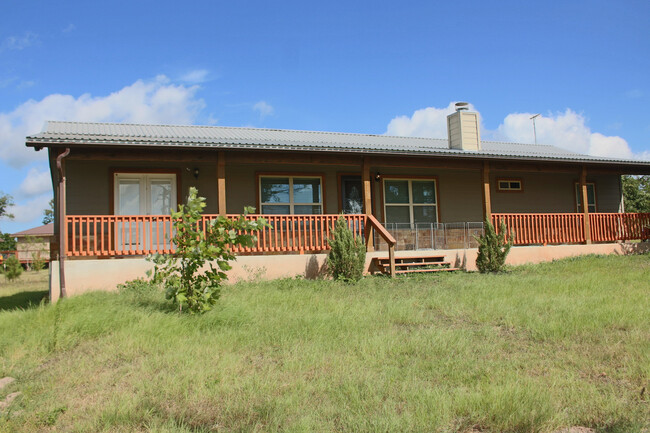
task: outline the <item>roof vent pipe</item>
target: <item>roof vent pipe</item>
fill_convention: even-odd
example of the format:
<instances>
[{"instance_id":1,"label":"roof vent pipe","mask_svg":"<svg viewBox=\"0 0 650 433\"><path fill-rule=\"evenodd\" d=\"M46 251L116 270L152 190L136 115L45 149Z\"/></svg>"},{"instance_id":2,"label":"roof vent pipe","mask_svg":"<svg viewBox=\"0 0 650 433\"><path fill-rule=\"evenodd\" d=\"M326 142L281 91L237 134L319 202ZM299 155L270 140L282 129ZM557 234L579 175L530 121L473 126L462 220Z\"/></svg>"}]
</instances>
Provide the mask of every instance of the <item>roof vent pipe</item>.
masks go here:
<instances>
[{"instance_id":1,"label":"roof vent pipe","mask_svg":"<svg viewBox=\"0 0 650 433\"><path fill-rule=\"evenodd\" d=\"M470 105L466 102L459 102L455 103L455 109L457 112L460 111L465 111L469 109L468 105Z\"/></svg>"}]
</instances>

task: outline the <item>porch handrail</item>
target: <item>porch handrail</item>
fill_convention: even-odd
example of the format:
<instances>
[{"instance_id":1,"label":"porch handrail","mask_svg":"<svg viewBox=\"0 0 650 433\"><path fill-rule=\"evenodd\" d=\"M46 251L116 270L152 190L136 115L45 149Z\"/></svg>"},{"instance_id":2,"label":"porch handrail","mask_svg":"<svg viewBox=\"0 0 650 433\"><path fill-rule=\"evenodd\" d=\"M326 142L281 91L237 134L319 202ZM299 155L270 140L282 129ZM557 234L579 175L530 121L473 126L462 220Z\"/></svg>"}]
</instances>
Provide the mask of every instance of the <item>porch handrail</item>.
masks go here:
<instances>
[{"instance_id":1,"label":"porch handrail","mask_svg":"<svg viewBox=\"0 0 650 433\"><path fill-rule=\"evenodd\" d=\"M586 241L584 230L584 213L492 213L492 223L498 232L500 221L504 221L509 233L514 233L513 245L541 244L543 245L552 244L581 243Z\"/></svg>"},{"instance_id":2,"label":"porch handrail","mask_svg":"<svg viewBox=\"0 0 650 433\"><path fill-rule=\"evenodd\" d=\"M101 257L143 255L158 253L167 254L174 252L173 237L173 222L170 215L66 215L67 226L66 247L66 256L94 256ZM254 253L293 252L303 253L308 251L321 252L329 250L328 239L340 215L323 214L311 215L264 215L256 214L245 217L249 219L265 218L270 226L256 232L257 242L251 247L234 246L233 251L237 253ZM344 215L355 236L364 236L367 215L362 214ZM211 220L216 219L220 215L204 215L198 226L206 227ZM228 218L238 218L240 215L227 215Z\"/></svg>"},{"instance_id":3,"label":"porch handrail","mask_svg":"<svg viewBox=\"0 0 650 433\"><path fill-rule=\"evenodd\" d=\"M500 221L504 221L508 231L515 234L513 245L542 244L569 244L586 243L584 228L584 213L492 213L492 222L498 232ZM646 240L650 238L650 213L590 213L589 218L591 237L592 242L610 242L630 240Z\"/></svg>"},{"instance_id":4,"label":"porch handrail","mask_svg":"<svg viewBox=\"0 0 650 433\"><path fill-rule=\"evenodd\" d=\"M650 238L650 213L591 213L589 215L592 239L595 242L606 242L630 240L646 240Z\"/></svg>"},{"instance_id":5,"label":"porch handrail","mask_svg":"<svg viewBox=\"0 0 650 433\"><path fill-rule=\"evenodd\" d=\"M370 235L371 231L370 228L374 229L383 239L388 245L390 275L392 278L395 274L395 250L396 240L386 229L373 215L369 214L370 215L366 215L366 219L367 227L365 231L366 239L366 244L367 246L371 238Z\"/></svg>"}]
</instances>

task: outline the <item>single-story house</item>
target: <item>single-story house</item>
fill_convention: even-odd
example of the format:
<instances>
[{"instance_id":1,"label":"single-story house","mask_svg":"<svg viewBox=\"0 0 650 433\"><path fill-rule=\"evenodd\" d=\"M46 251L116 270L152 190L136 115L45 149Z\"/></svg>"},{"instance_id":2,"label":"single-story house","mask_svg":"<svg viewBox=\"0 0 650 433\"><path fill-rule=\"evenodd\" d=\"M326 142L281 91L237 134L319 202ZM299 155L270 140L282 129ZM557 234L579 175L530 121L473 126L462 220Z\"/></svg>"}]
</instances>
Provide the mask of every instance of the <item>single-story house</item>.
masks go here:
<instances>
[{"instance_id":1,"label":"single-story house","mask_svg":"<svg viewBox=\"0 0 650 433\"><path fill-rule=\"evenodd\" d=\"M26 146L48 151L56 204L55 236L61 258L52 268L52 296L106 286L143 275L146 254L172 251L170 209L183 201L192 185L207 199L206 220L217 215L239 215L245 206L253 206L270 221L272 228L259 233L256 247L236 250L241 254L231 275L244 278L247 272L273 277L317 272L327 249L326 237L339 214L345 214L353 231L365 238L371 269L373 257L387 256L385 270L391 274L407 268L395 265L395 257L443 254L457 266L472 267L476 252L473 234L480 233L483 220L505 221L516 237L511 262L533 261L583 253L621 251L622 241L644 238L649 221L647 214L624 214L621 174L650 174L650 162L594 157L572 152L553 146L483 141L480 137L478 114L459 108L448 117L448 139L438 139L324 132L225 127L49 122L41 133L26 138Z\"/></svg>"},{"instance_id":2,"label":"single-story house","mask_svg":"<svg viewBox=\"0 0 650 433\"><path fill-rule=\"evenodd\" d=\"M54 229L54 223L51 223L12 234L11 236L15 238L17 243L16 248L16 254L21 263L28 265L37 258L44 261L49 262L51 245L55 242Z\"/></svg>"}]
</instances>

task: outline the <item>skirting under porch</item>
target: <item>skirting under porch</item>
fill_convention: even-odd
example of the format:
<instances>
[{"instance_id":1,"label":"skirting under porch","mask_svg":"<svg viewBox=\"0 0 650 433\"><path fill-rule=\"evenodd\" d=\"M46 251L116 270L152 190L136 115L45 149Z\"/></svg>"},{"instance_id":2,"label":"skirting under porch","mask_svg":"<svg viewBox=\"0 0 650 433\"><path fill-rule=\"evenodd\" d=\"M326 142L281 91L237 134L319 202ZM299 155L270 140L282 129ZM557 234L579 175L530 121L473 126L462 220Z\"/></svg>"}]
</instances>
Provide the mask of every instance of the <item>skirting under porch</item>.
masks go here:
<instances>
[{"instance_id":1,"label":"skirting under porch","mask_svg":"<svg viewBox=\"0 0 650 433\"><path fill-rule=\"evenodd\" d=\"M152 264L143 257L134 256L120 259L102 259L68 260L65 265L67 296L75 295L94 290L114 291L118 285L132 279L145 277L146 271L152 268ZM230 283L245 280L289 278L298 276L306 278L317 278L321 276L326 254L316 254L254 255L240 256L232 263L233 267L228 273ZM507 264L514 265L545 262L563 258L591 254L614 254L623 255L650 252L650 243L610 243L579 245L516 246L512 248L507 260ZM468 272L476 270L475 263L478 251L475 247L468 249L432 250L425 253L432 255L441 255L455 267L465 268ZM50 298L53 303L60 297L58 261L52 261L50 268ZM386 251L376 251L367 253L366 266L368 273L373 272L372 265L373 258L386 256ZM422 255L423 251L399 251L398 257Z\"/></svg>"}]
</instances>

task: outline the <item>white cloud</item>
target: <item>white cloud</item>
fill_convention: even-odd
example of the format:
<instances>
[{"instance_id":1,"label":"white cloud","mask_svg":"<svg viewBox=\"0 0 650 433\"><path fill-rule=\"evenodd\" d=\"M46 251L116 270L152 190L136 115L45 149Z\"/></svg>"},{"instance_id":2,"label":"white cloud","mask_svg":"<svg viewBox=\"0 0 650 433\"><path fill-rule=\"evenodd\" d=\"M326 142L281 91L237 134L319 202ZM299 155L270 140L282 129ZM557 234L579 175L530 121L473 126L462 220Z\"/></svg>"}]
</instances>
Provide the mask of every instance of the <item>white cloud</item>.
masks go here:
<instances>
[{"instance_id":1,"label":"white cloud","mask_svg":"<svg viewBox=\"0 0 650 433\"><path fill-rule=\"evenodd\" d=\"M199 84L207 81L208 77L209 71L204 69L199 69L197 70L193 70L188 72L182 76L181 76L180 80L187 83L194 84Z\"/></svg>"},{"instance_id":2,"label":"white cloud","mask_svg":"<svg viewBox=\"0 0 650 433\"><path fill-rule=\"evenodd\" d=\"M596 156L620 158L641 158L645 155L635 155L631 150L626 140L617 136L607 136L593 131L587 126L585 117L567 108L566 112L538 116L535 120L538 143L553 145L576 152ZM497 130L498 135L509 141L528 143L534 142L534 137L531 113L514 113L507 116Z\"/></svg>"},{"instance_id":3,"label":"white cloud","mask_svg":"<svg viewBox=\"0 0 650 433\"><path fill-rule=\"evenodd\" d=\"M37 168L31 168L18 189L18 193L20 196L28 198L47 193L52 191L52 183L49 170L40 170Z\"/></svg>"},{"instance_id":4,"label":"white cloud","mask_svg":"<svg viewBox=\"0 0 650 433\"><path fill-rule=\"evenodd\" d=\"M25 147L25 136L41 131L47 120L98 122L119 122L173 124L192 124L205 103L195 96L198 86L174 85L166 76L159 76L152 80L140 80L109 95L94 97L89 94L84 94L76 98L70 95L54 94L47 96L40 101L30 100L17 107L14 111L0 114L0 159L12 166L19 168L34 160L43 160L46 156L45 152L35 152Z\"/></svg>"},{"instance_id":5,"label":"white cloud","mask_svg":"<svg viewBox=\"0 0 650 433\"><path fill-rule=\"evenodd\" d=\"M70 24L61 31L64 33L69 33L75 30L76 28L76 27L73 23Z\"/></svg>"},{"instance_id":6,"label":"white cloud","mask_svg":"<svg viewBox=\"0 0 650 433\"><path fill-rule=\"evenodd\" d=\"M30 222L35 223L36 220L41 220L45 209L50 209L49 202L53 196L50 194L45 194L36 197L26 202L18 203L8 210L16 217L12 220L16 223L28 223Z\"/></svg>"},{"instance_id":7,"label":"white cloud","mask_svg":"<svg viewBox=\"0 0 650 433\"><path fill-rule=\"evenodd\" d=\"M388 125L386 135L435 138L447 138L447 116L455 111L455 102L451 102L447 107L443 108L429 107L415 111L411 117L403 115L393 118ZM476 111L471 104L467 107L472 111Z\"/></svg>"},{"instance_id":8,"label":"white cloud","mask_svg":"<svg viewBox=\"0 0 650 433\"><path fill-rule=\"evenodd\" d=\"M38 43L38 35L32 32L25 32L25 34L21 36L10 36L4 39L3 43L0 46L0 51L5 50L21 50L29 47L37 43Z\"/></svg>"},{"instance_id":9,"label":"white cloud","mask_svg":"<svg viewBox=\"0 0 650 433\"><path fill-rule=\"evenodd\" d=\"M274 110L274 109L271 105L264 101L260 101L253 105L253 110L258 111L260 116L260 117L264 118L265 117L273 114Z\"/></svg>"},{"instance_id":10,"label":"white cloud","mask_svg":"<svg viewBox=\"0 0 650 433\"><path fill-rule=\"evenodd\" d=\"M633 154L626 140L617 136L608 136L591 131L584 116L568 108L565 112L538 116L535 120L538 143L552 145L579 153L605 157L646 159L650 159L650 153ZM412 116L399 116L392 119L388 124L386 134L391 135L437 138L447 138L446 116L454 112L454 101L444 108L429 107L415 111ZM533 125L531 117L534 113L512 113L507 115L497 129L492 131L481 127L481 135L483 139L494 139L504 141L524 143L534 143ZM470 105L469 110L476 111L474 107Z\"/></svg>"}]
</instances>

